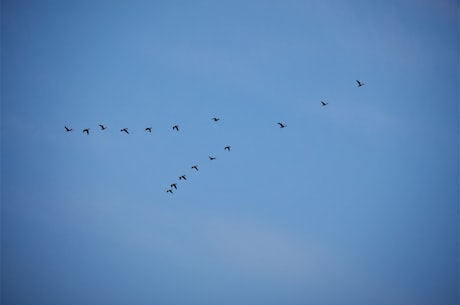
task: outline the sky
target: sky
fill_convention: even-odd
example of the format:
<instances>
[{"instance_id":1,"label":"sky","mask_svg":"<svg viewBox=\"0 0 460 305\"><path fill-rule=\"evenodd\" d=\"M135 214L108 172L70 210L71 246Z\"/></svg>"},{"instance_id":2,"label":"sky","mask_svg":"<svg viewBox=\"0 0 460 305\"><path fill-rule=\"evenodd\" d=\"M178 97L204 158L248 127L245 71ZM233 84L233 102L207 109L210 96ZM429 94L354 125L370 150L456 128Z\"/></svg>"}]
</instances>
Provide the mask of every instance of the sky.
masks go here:
<instances>
[{"instance_id":1,"label":"sky","mask_svg":"<svg viewBox=\"0 0 460 305\"><path fill-rule=\"evenodd\" d=\"M129 304L196 305L301 305L459 305L459 1L448 0L316 1L48 1L2 0L1 5L1 303L5 305L106 305ZM172 194L167 192L172 183L178 183ZM358 88L356 79L366 84ZM288 126L279 129L278 121Z\"/></svg>"}]
</instances>

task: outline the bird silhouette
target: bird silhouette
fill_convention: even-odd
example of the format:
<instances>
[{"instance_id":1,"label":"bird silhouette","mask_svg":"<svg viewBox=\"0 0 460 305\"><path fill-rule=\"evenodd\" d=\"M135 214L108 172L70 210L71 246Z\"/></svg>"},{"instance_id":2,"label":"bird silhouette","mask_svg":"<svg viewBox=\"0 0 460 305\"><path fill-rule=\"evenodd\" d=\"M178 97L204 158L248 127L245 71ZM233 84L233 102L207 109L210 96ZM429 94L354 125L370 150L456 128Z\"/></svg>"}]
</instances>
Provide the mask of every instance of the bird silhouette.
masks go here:
<instances>
[{"instance_id":1,"label":"bird silhouette","mask_svg":"<svg viewBox=\"0 0 460 305\"><path fill-rule=\"evenodd\" d=\"M213 157L209 156L208 158L211 160L215 160L216 158L217 157Z\"/></svg>"},{"instance_id":2,"label":"bird silhouette","mask_svg":"<svg viewBox=\"0 0 460 305\"><path fill-rule=\"evenodd\" d=\"M284 128L288 126L280 122L276 123L281 127L279 128Z\"/></svg>"},{"instance_id":3,"label":"bird silhouette","mask_svg":"<svg viewBox=\"0 0 460 305\"><path fill-rule=\"evenodd\" d=\"M145 127L145 131L147 131L151 133L151 129L153 129L151 127L147 127L146 129Z\"/></svg>"},{"instance_id":4,"label":"bird silhouette","mask_svg":"<svg viewBox=\"0 0 460 305\"><path fill-rule=\"evenodd\" d=\"M89 132L90 128L87 128L83 130L83 133L87 132L86 133L88 136L89 134Z\"/></svg>"},{"instance_id":5,"label":"bird silhouette","mask_svg":"<svg viewBox=\"0 0 460 305\"><path fill-rule=\"evenodd\" d=\"M170 186L172 188L173 186L176 190L177 188L177 184L176 183L172 183Z\"/></svg>"},{"instance_id":6,"label":"bird silhouette","mask_svg":"<svg viewBox=\"0 0 460 305\"><path fill-rule=\"evenodd\" d=\"M230 151L231 147L232 146L226 146L225 145L224 150Z\"/></svg>"},{"instance_id":7,"label":"bird silhouette","mask_svg":"<svg viewBox=\"0 0 460 305\"><path fill-rule=\"evenodd\" d=\"M192 169L196 169L194 170L198 171L198 166L197 165L193 165L191 168Z\"/></svg>"},{"instance_id":8,"label":"bird silhouette","mask_svg":"<svg viewBox=\"0 0 460 305\"><path fill-rule=\"evenodd\" d=\"M73 131L71 130L73 129L66 127L68 126L64 126L66 131L67 132Z\"/></svg>"},{"instance_id":9,"label":"bird silhouette","mask_svg":"<svg viewBox=\"0 0 460 305\"><path fill-rule=\"evenodd\" d=\"M363 83L358 80L356 80L358 87L360 87L364 85L364 83Z\"/></svg>"},{"instance_id":10,"label":"bird silhouette","mask_svg":"<svg viewBox=\"0 0 460 305\"><path fill-rule=\"evenodd\" d=\"M99 125L101 129L102 130L104 130L108 128L104 126L105 125L100 124Z\"/></svg>"},{"instance_id":11,"label":"bird silhouette","mask_svg":"<svg viewBox=\"0 0 460 305\"><path fill-rule=\"evenodd\" d=\"M172 189L169 189L165 192L168 192L172 194L173 193Z\"/></svg>"},{"instance_id":12,"label":"bird silhouette","mask_svg":"<svg viewBox=\"0 0 460 305\"><path fill-rule=\"evenodd\" d=\"M179 131L179 125L175 125L171 128L174 130Z\"/></svg>"},{"instance_id":13,"label":"bird silhouette","mask_svg":"<svg viewBox=\"0 0 460 305\"><path fill-rule=\"evenodd\" d=\"M183 175L179 177L179 180L187 180L186 177L186 175Z\"/></svg>"},{"instance_id":14,"label":"bird silhouette","mask_svg":"<svg viewBox=\"0 0 460 305\"><path fill-rule=\"evenodd\" d=\"M129 134L128 129L129 128L124 128L119 131L124 132L127 134Z\"/></svg>"},{"instance_id":15,"label":"bird silhouette","mask_svg":"<svg viewBox=\"0 0 460 305\"><path fill-rule=\"evenodd\" d=\"M220 118L215 117L211 119L214 120L212 121L216 122L220 120Z\"/></svg>"},{"instance_id":16,"label":"bird silhouette","mask_svg":"<svg viewBox=\"0 0 460 305\"><path fill-rule=\"evenodd\" d=\"M328 105L328 102L321 101L321 105L324 106Z\"/></svg>"}]
</instances>

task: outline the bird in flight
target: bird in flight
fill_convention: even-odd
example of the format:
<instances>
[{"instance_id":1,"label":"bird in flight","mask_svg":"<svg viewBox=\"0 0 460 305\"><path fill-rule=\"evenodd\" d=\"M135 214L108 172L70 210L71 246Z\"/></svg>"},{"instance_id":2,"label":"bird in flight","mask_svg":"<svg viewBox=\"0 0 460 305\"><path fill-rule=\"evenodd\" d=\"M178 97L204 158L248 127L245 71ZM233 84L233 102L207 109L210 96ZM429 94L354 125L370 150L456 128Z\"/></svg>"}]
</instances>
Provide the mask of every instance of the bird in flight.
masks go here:
<instances>
[{"instance_id":1,"label":"bird in flight","mask_svg":"<svg viewBox=\"0 0 460 305\"><path fill-rule=\"evenodd\" d=\"M324 106L328 105L328 102L321 101L321 105Z\"/></svg>"},{"instance_id":2,"label":"bird in flight","mask_svg":"<svg viewBox=\"0 0 460 305\"><path fill-rule=\"evenodd\" d=\"M226 146L225 145L224 150L230 151L231 146Z\"/></svg>"},{"instance_id":3,"label":"bird in flight","mask_svg":"<svg viewBox=\"0 0 460 305\"><path fill-rule=\"evenodd\" d=\"M68 126L64 126L66 131L67 132L73 131L71 130L73 129L66 127Z\"/></svg>"},{"instance_id":4,"label":"bird in flight","mask_svg":"<svg viewBox=\"0 0 460 305\"><path fill-rule=\"evenodd\" d=\"M169 189L165 192L168 192L172 194L173 193L172 189Z\"/></svg>"},{"instance_id":5,"label":"bird in flight","mask_svg":"<svg viewBox=\"0 0 460 305\"><path fill-rule=\"evenodd\" d=\"M358 80L356 80L358 87L360 87L364 85L364 83L363 83Z\"/></svg>"},{"instance_id":6,"label":"bird in flight","mask_svg":"<svg viewBox=\"0 0 460 305\"><path fill-rule=\"evenodd\" d=\"M179 177L179 180L187 180L186 177L186 175L183 175Z\"/></svg>"},{"instance_id":7,"label":"bird in flight","mask_svg":"<svg viewBox=\"0 0 460 305\"><path fill-rule=\"evenodd\" d=\"M105 125L100 124L99 125L101 129L102 130L104 130L108 128L104 126Z\"/></svg>"},{"instance_id":8,"label":"bird in flight","mask_svg":"<svg viewBox=\"0 0 460 305\"><path fill-rule=\"evenodd\" d=\"M215 117L211 119L214 120L212 121L216 122L220 120L220 118Z\"/></svg>"},{"instance_id":9,"label":"bird in flight","mask_svg":"<svg viewBox=\"0 0 460 305\"><path fill-rule=\"evenodd\" d=\"M145 131L147 131L151 133L151 129L153 129L151 127L147 127L146 129L145 127Z\"/></svg>"},{"instance_id":10,"label":"bird in flight","mask_svg":"<svg viewBox=\"0 0 460 305\"><path fill-rule=\"evenodd\" d=\"M83 130L83 133L87 132L86 133L88 136L89 134L89 132L90 128L87 128Z\"/></svg>"},{"instance_id":11,"label":"bird in flight","mask_svg":"<svg viewBox=\"0 0 460 305\"><path fill-rule=\"evenodd\" d=\"M179 126L177 125L175 125L171 128L174 130L179 131Z\"/></svg>"},{"instance_id":12,"label":"bird in flight","mask_svg":"<svg viewBox=\"0 0 460 305\"><path fill-rule=\"evenodd\" d=\"M128 129L129 128L124 128L119 131L124 132L127 134L129 134Z\"/></svg>"},{"instance_id":13,"label":"bird in flight","mask_svg":"<svg viewBox=\"0 0 460 305\"><path fill-rule=\"evenodd\" d=\"M175 187L173 188L177 189L177 184L176 183L172 183L170 186L171 188Z\"/></svg>"},{"instance_id":14,"label":"bird in flight","mask_svg":"<svg viewBox=\"0 0 460 305\"><path fill-rule=\"evenodd\" d=\"M198 166L197 165L193 165L191 168L192 169L196 169L194 170L198 171Z\"/></svg>"},{"instance_id":15,"label":"bird in flight","mask_svg":"<svg viewBox=\"0 0 460 305\"><path fill-rule=\"evenodd\" d=\"M281 127L279 128L284 128L288 126L280 122L276 123Z\"/></svg>"},{"instance_id":16,"label":"bird in flight","mask_svg":"<svg viewBox=\"0 0 460 305\"><path fill-rule=\"evenodd\" d=\"M213 157L209 156L208 158L211 160L215 160L216 158L217 157Z\"/></svg>"}]
</instances>

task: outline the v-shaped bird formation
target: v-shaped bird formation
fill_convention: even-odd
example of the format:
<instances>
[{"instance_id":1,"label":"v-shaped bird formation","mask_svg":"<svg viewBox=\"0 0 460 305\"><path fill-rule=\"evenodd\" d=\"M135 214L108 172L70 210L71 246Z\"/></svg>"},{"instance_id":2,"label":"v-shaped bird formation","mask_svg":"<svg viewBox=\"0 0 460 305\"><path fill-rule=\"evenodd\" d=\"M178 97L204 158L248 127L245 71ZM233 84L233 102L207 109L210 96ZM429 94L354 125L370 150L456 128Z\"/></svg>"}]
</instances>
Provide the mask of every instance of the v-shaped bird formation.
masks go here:
<instances>
[{"instance_id":1,"label":"v-shaped bird formation","mask_svg":"<svg viewBox=\"0 0 460 305\"><path fill-rule=\"evenodd\" d=\"M170 184L170 187L165 192L172 194L178 189L178 182L174 182ZM104 131L108 129L107 125L102 124L98 124L100 131ZM186 173L178 176L179 181L186 181L187 179ZM120 129L120 132L124 133L128 136L130 133L127 127L125 127ZM282 129L286 128L288 126L283 122L277 122L276 124ZM83 128L81 133L86 133L86 135L90 135L90 128ZM74 128L71 128L66 125L64 127L66 133L72 132ZM319 104L323 107L329 105L329 102L321 100ZM191 166L191 169L198 173L199 170L197 164ZM356 79L357 87L361 87L366 85L362 82ZM175 124L171 128L177 132L179 132L179 125ZM152 127L145 127L144 131L148 133L152 133ZM224 146L224 150L230 152L232 146L228 145ZM221 120L221 119L217 117L213 117L211 121L217 122ZM209 160L213 161L218 158L214 156L208 156Z\"/></svg>"}]
</instances>

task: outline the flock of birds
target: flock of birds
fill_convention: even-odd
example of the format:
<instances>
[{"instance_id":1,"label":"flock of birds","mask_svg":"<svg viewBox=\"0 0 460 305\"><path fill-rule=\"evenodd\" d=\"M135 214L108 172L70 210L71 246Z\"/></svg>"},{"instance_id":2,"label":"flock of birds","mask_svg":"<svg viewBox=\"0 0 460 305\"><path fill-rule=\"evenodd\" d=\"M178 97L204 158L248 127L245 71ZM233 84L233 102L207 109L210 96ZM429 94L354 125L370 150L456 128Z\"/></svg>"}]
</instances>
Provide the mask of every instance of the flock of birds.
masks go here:
<instances>
[{"instance_id":1,"label":"flock of birds","mask_svg":"<svg viewBox=\"0 0 460 305\"><path fill-rule=\"evenodd\" d=\"M170 184L170 187L165 191L168 193L173 194L174 191L178 189L177 182L174 182ZM279 128L285 128L288 126L282 122L278 122ZM99 124L100 130L105 131L107 128L104 124ZM90 134L90 128L85 128L82 132L88 135ZM187 180L186 176L185 174L178 177L179 181L183 180ZM179 125L172 125L172 129L179 132ZM124 133L129 134L128 128L123 128L119 130ZM365 84L358 80L356 80L357 86L361 87ZM321 106L324 107L330 103L321 100ZM64 126L66 132L70 132L74 130L67 126ZM152 127L146 127L144 131L151 133L152 131ZM192 170L198 171L198 165L190 166ZM211 119L215 122L221 121L219 117L214 117ZM226 151L230 151L232 146L225 146L224 149ZM207 157L212 161L217 158L213 156Z\"/></svg>"},{"instance_id":2,"label":"flock of birds","mask_svg":"<svg viewBox=\"0 0 460 305\"><path fill-rule=\"evenodd\" d=\"M85 128L84 130L83 128L83 133L86 133L88 136L90 132L90 128ZM122 128L120 131L125 133L128 134L129 134L128 128ZM101 124L99 124L100 129L102 130L106 130L107 128L107 127ZM73 130L73 129L66 126L64 126L66 132L69 132ZM151 133L152 132L152 128L150 127L146 127L145 130L146 131ZM176 125L172 127L174 128L172 129L176 129L178 132L178 125Z\"/></svg>"}]
</instances>

